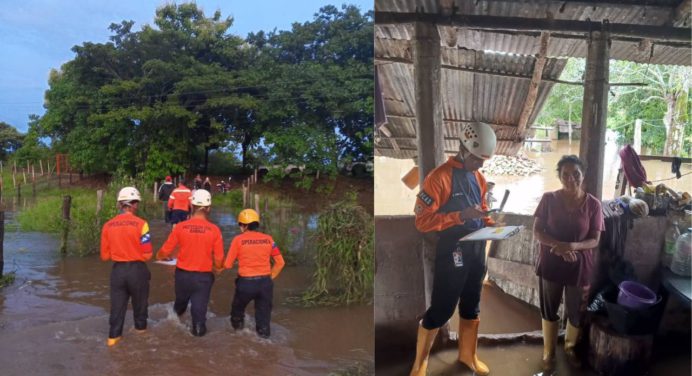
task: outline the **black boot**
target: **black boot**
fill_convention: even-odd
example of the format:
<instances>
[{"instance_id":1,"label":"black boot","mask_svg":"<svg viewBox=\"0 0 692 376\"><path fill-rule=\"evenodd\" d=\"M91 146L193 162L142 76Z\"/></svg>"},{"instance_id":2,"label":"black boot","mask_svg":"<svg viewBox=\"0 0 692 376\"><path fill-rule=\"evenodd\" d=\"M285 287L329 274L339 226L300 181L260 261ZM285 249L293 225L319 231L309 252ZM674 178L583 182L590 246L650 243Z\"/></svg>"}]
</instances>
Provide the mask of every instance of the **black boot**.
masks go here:
<instances>
[{"instance_id":1,"label":"black boot","mask_svg":"<svg viewBox=\"0 0 692 376\"><path fill-rule=\"evenodd\" d=\"M231 317L231 319L230 319L232 327L236 330L242 330L244 327L244 318L239 318Z\"/></svg>"},{"instance_id":2,"label":"black boot","mask_svg":"<svg viewBox=\"0 0 692 376\"><path fill-rule=\"evenodd\" d=\"M270 337L270 328L268 327L259 327L255 329L259 337L264 338L266 339Z\"/></svg>"},{"instance_id":3,"label":"black boot","mask_svg":"<svg viewBox=\"0 0 692 376\"><path fill-rule=\"evenodd\" d=\"M196 336L200 337L205 335L207 330L205 324L203 323L199 323L197 324L193 324L192 327L191 331L194 336Z\"/></svg>"}]
</instances>

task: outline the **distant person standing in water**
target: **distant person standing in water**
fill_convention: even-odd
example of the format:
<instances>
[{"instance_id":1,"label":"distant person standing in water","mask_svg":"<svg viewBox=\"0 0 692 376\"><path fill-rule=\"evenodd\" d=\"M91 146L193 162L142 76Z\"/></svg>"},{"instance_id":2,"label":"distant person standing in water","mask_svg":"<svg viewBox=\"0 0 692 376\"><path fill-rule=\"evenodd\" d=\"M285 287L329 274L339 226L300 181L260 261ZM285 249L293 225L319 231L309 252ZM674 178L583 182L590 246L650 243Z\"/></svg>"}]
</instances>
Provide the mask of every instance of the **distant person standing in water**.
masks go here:
<instances>
[{"instance_id":1,"label":"distant person standing in water","mask_svg":"<svg viewBox=\"0 0 692 376\"><path fill-rule=\"evenodd\" d=\"M233 239L224 265L225 269L231 269L236 259L238 260L238 276L236 280L236 288L233 300L230 320L234 329L239 330L244 327L244 318L245 308L251 301L255 300L255 311L256 333L263 338L268 338L270 334L270 323L273 300L273 280L278 276L285 264L279 249L274 242L271 236L258 231L259 225L259 215L255 210L245 209L238 214L238 223L241 233ZM271 263L272 258L274 262L273 267Z\"/></svg>"},{"instance_id":2,"label":"distant person standing in water","mask_svg":"<svg viewBox=\"0 0 692 376\"><path fill-rule=\"evenodd\" d=\"M147 329L149 284L151 276L146 263L152 256L152 250L148 223L136 215L141 196L138 190L133 187L124 187L119 192L117 198L119 214L104 224L101 235L101 245L100 256L103 261L113 260L113 264L110 279L110 298L111 308L109 322L110 327L107 345L112 346L118 343L122 337L123 326L129 300L132 298L134 325L136 332L143 332Z\"/></svg>"},{"instance_id":3,"label":"distant person standing in water","mask_svg":"<svg viewBox=\"0 0 692 376\"><path fill-rule=\"evenodd\" d=\"M191 302L192 327L191 331L194 336L203 336L206 332L206 314L212 286L215 278L212 270L222 270L224 253L222 236L219 227L209 221L209 215L211 208L211 195L208 191L201 189L193 193L191 201L193 210L191 218L178 224L173 230L164 244L157 254L159 260L168 258L176 247L180 246L175 274L175 296L174 310L180 317L187 309L188 303Z\"/></svg>"},{"instance_id":4,"label":"distant person standing in water","mask_svg":"<svg viewBox=\"0 0 692 376\"><path fill-rule=\"evenodd\" d=\"M166 223L170 223L170 211L168 207L168 202L172 193L176 186L173 185L171 176L166 176L164 182L161 186L158 191L158 196L159 200L163 203L164 217Z\"/></svg>"},{"instance_id":5,"label":"distant person standing in water","mask_svg":"<svg viewBox=\"0 0 692 376\"><path fill-rule=\"evenodd\" d=\"M178 223L188 219L190 211L190 201L192 193L185 185L185 180L180 180L177 188L171 193L168 204L168 208L171 209L170 222L174 226Z\"/></svg>"}]
</instances>

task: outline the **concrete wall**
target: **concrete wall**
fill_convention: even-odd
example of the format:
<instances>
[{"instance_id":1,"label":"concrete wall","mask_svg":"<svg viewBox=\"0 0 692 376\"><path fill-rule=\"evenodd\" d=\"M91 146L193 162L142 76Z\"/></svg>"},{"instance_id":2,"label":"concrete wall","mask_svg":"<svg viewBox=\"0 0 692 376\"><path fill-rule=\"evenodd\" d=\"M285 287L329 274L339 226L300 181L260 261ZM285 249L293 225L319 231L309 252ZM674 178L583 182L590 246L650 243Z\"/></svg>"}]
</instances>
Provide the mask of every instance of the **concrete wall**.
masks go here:
<instances>
[{"instance_id":1,"label":"concrete wall","mask_svg":"<svg viewBox=\"0 0 692 376\"><path fill-rule=\"evenodd\" d=\"M375 271L375 319L377 346L402 346L415 345L417 317L423 314L426 308L425 303L421 248L422 236L414 227L414 216L375 216L375 223L376 236L375 241L376 258Z\"/></svg>"}]
</instances>

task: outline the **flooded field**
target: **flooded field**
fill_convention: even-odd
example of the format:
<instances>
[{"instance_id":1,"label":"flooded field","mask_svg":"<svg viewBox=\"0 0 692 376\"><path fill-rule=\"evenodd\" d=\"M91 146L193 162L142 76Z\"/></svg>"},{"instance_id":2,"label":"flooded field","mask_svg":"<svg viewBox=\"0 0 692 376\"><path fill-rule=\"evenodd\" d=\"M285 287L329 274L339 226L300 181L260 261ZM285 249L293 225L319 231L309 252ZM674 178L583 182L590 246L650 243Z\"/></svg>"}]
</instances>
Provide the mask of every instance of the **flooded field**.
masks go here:
<instances>
[{"instance_id":1,"label":"flooded field","mask_svg":"<svg viewBox=\"0 0 692 376\"><path fill-rule=\"evenodd\" d=\"M527 157L539 163L543 168L542 173L529 176L485 176L488 180L496 183L495 194L500 197L506 188L511 192L504 211L521 214L532 214L544 192L560 189L561 185L555 170L558 161L564 154L579 154L579 142L574 140L570 146L568 140L553 140L551 144L553 152L524 151ZM375 215L412 215L418 188L410 191L400 180L413 166L411 159L403 160L375 157ZM671 163L656 161L641 161L650 181L673 178L662 183L679 191L691 190L692 184L692 173L677 180L671 172ZM616 178L620 162L617 152L619 148L611 137L606 144L603 183L603 199L614 198ZM684 174L692 172L692 164L683 164L680 173Z\"/></svg>"},{"instance_id":2,"label":"flooded field","mask_svg":"<svg viewBox=\"0 0 692 376\"><path fill-rule=\"evenodd\" d=\"M230 326L229 314L234 288L235 271L226 271L217 278L212 290L207 325L209 334L200 338L191 336L189 310L180 321L171 308L174 297L174 267L150 263L149 268L152 274L149 304L149 322L146 334L136 334L133 329L131 308L128 312L123 340L112 349L105 346L108 326L110 262L101 262L97 255L86 257L59 257L57 250L60 241L53 235L12 231L8 229L5 235L5 272L16 272L16 283L0 291L0 375L83 375L108 374L155 375L163 374L254 375L323 375L333 372L344 372L357 368L372 369L374 347L372 306L305 308L285 303L288 297L297 295L307 287L313 270L304 266L287 266L275 283L271 339L259 339L254 332L252 303L246 313L246 329L235 333ZM226 250L236 230L233 213L216 209L213 213L213 221L222 227ZM161 220L151 220L153 247L157 250L169 232ZM297 236L284 248L305 247L304 238ZM303 224L310 227L311 220L307 217Z\"/></svg>"}]
</instances>

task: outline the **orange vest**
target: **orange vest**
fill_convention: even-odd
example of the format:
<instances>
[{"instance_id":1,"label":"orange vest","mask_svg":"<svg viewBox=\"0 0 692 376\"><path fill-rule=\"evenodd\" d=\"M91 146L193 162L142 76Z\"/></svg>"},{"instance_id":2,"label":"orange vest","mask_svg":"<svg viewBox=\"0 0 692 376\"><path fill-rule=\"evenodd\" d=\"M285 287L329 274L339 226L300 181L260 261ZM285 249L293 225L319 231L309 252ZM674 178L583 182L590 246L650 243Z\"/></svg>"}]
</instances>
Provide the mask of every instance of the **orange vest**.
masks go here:
<instances>
[{"instance_id":1,"label":"orange vest","mask_svg":"<svg viewBox=\"0 0 692 376\"><path fill-rule=\"evenodd\" d=\"M213 264L221 266L224 254L222 235L220 229L214 224L203 218L195 217L189 220L178 223L173 230L157 254L157 258L165 258L169 256L178 244L180 247L177 257L177 267L186 271L205 272L211 272Z\"/></svg>"},{"instance_id":2,"label":"orange vest","mask_svg":"<svg viewBox=\"0 0 692 376\"><path fill-rule=\"evenodd\" d=\"M176 210L181 210L189 212L192 193L187 187L183 186L179 186L178 188L174 189L170 196L168 203L169 209Z\"/></svg>"},{"instance_id":3,"label":"orange vest","mask_svg":"<svg viewBox=\"0 0 692 376\"><path fill-rule=\"evenodd\" d=\"M284 262L279 249L274 242L271 236L257 231L247 231L236 236L233 240L230 246L229 252L224 263L224 267L228 269L232 268L235 260L238 259L239 270L238 275L242 277L249 277L267 275L271 275L271 267L270 258L273 258L277 264L283 265Z\"/></svg>"},{"instance_id":4,"label":"orange vest","mask_svg":"<svg viewBox=\"0 0 692 376\"><path fill-rule=\"evenodd\" d=\"M150 259L152 255L152 247L148 223L142 219L129 212L125 212L116 216L104 224L101 235L101 259L105 261L110 259L118 262L141 261L146 261Z\"/></svg>"}]
</instances>

